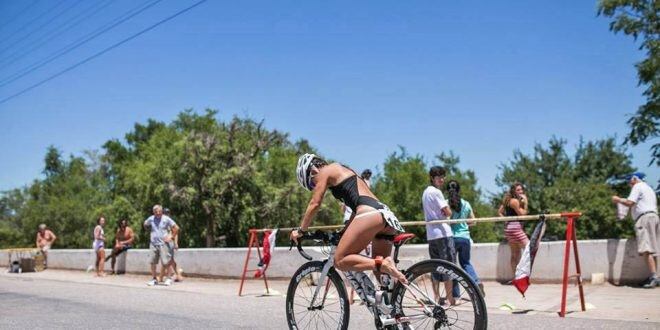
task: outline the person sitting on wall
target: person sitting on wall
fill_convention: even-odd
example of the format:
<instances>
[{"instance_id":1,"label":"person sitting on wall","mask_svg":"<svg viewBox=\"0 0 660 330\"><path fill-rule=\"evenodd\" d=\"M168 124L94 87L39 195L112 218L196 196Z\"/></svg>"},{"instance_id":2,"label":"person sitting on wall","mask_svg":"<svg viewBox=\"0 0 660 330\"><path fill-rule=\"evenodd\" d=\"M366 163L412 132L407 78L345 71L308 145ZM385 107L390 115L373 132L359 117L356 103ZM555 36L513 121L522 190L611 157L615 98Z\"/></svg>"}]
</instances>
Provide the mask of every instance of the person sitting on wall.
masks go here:
<instances>
[{"instance_id":1,"label":"person sitting on wall","mask_svg":"<svg viewBox=\"0 0 660 330\"><path fill-rule=\"evenodd\" d=\"M117 256L131 248L132 248L135 238L133 230L128 226L128 222L125 218L119 221L119 227L117 230L115 237L115 244L110 256L106 257L105 262L111 259L111 263L112 275L116 274L115 268L116 260Z\"/></svg>"}]
</instances>

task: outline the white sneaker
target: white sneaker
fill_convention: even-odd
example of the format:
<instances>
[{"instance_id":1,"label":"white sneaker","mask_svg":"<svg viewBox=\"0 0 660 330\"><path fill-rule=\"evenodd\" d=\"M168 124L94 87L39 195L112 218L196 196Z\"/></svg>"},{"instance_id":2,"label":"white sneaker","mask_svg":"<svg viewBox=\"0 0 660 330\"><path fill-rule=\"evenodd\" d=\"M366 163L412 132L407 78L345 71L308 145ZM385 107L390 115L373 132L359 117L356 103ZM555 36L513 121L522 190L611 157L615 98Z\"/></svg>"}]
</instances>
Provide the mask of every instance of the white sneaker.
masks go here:
<instances>
[{"instance_id":1,"label":"white sneaker","mask_svg":"<svg viewBox=\"0 0 660 330\"><path fill-rule=\"evenodd\" d=\"M154 286L158 284L156 283L158 283L156 279L153 279L147 282L148 287L149 286Z\"/></svg>"},{"instance_id":2,"label":"white sneaker","mask_svg":"<svg viewBox=\"0 0 660 330\"><path fill-rule=\"evenodd\" d=\"M172 280L171 278L167 278L163 283L164 286L170 286L172 284Z\"/></svg>"}]
</instances>

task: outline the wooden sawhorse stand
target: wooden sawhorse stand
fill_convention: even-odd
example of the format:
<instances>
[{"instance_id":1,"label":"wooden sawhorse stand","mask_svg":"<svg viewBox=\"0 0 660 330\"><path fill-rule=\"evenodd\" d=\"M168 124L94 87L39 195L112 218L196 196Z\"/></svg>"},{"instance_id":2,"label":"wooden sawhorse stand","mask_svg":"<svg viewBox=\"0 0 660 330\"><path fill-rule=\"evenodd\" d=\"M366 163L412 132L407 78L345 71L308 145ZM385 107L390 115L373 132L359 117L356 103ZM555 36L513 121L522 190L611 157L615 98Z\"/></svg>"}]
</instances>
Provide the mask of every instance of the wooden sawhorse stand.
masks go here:
<instances>
[{"instance_id":1,"label":"wooden sawhorse stand","mask_svg":"<svg viewBox=\"0 0 660 330\"><path fill-rule=\"evenodd\" d=\"M581 310L586 311L580 264L575 229L575 221L582 213L577 212L575 213L564 213L561 215L567 218L566 240L563 270L563 281L562 288L561 309L558 316L565 317L566 311L567 288L569 277L576 277L579 290L579 296L581 304ZM576 274L568 276L570 255L570 251L571 241L573 244L573 251L575 259Z\"/></svg>"},{"instance_id":2,"label":"wooden sawhorse stand","mask_svg":"<svg viewBox=\"0 0 660 330\"><path fill-rule=\"evenodd\" d=\"M258 237L259 230L253 229L249 230L248 250L244 266L238 295L241 296L245 280L247 279L247 273L258 270L256 269L248 269L248 265L250 260L251 251L253 247L256 249L257 255L260 261L262 257L261 246L259 242ZM270 292L265 271L264 271L262 275L264 282L266 290L266 294L269 294Z\"/></svg>"}]
</instances>

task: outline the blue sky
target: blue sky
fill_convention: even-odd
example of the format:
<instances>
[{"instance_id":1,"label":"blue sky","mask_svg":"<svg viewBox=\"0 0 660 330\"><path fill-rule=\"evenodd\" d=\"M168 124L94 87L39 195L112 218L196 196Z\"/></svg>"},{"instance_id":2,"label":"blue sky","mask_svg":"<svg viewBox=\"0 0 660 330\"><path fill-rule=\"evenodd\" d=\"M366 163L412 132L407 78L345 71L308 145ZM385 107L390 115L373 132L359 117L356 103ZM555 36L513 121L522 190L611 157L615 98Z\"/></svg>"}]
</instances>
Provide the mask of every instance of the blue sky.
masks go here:
<instances>
[{"instance_id":1,"label":"blue sky","mask_svg":"<svg viewBox=\"0 0 660 330\"><path fill-rule=\"evenodd\" d=\"M628 130L625 120L643 101L633 65L643 56L631 38L609 32L608 19L596 16L596 1L510 2L370 1L251 1L231 2L207 1L189 12L29 92L0 104L0 190L18 187L40 177L46 148L52 144L67 154L98 148L110 138L122 138L135 124L151 118L169 122L183 109L217 109L224 120L236 115L265 120L267 127L289 132L293 139L305 137L325 155L360 169L379 167L387 156L402 146L431 160L434 154L452 150L461 157L461 167L474 170L483 189L494 192L498 165L510 160L515 148L529 153L536 142L546 143L553 135L567 139L571 151L582 136L586 140L617 136L621 142ZM29 10L22 12L31 1L0 1L0 81L78 39L135 7L139 2L123 0L112 2L97 14L42 45L36 42L61 28L88 7L90 11L106 2L38 0ZM0 88L1 100L113 44L196 2L164 0L137 16L29 75ZM650 159L649 143L629 149L633 157L633 164L649 174L651 183L660 179L658 167L646 167ZM39 49L22 54L37 44Z\"/></svg>"}]
</instances>

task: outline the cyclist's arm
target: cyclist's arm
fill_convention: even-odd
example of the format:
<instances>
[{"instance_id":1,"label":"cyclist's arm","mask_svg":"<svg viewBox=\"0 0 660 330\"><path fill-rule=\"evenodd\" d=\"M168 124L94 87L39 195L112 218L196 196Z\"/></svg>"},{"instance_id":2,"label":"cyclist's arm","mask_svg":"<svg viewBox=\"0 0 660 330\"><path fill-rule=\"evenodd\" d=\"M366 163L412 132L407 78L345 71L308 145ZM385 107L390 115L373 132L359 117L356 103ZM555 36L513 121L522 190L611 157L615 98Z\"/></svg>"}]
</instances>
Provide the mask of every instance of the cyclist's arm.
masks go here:
<instances>
[{"instance_id":1,"label":"cyclist's arm","mask_svg":"<svg viewBox=\"0 0 660 330\"><path fill-rule=\"evenodd\" d=\"M308 205L302 220L300 227L302 230L306 230L310 225L313 218L317 212L320 207L328 185L328 171L320 172L317 177L317 181L312 193L312 197Z\"/></svg>"}]
</instances>

